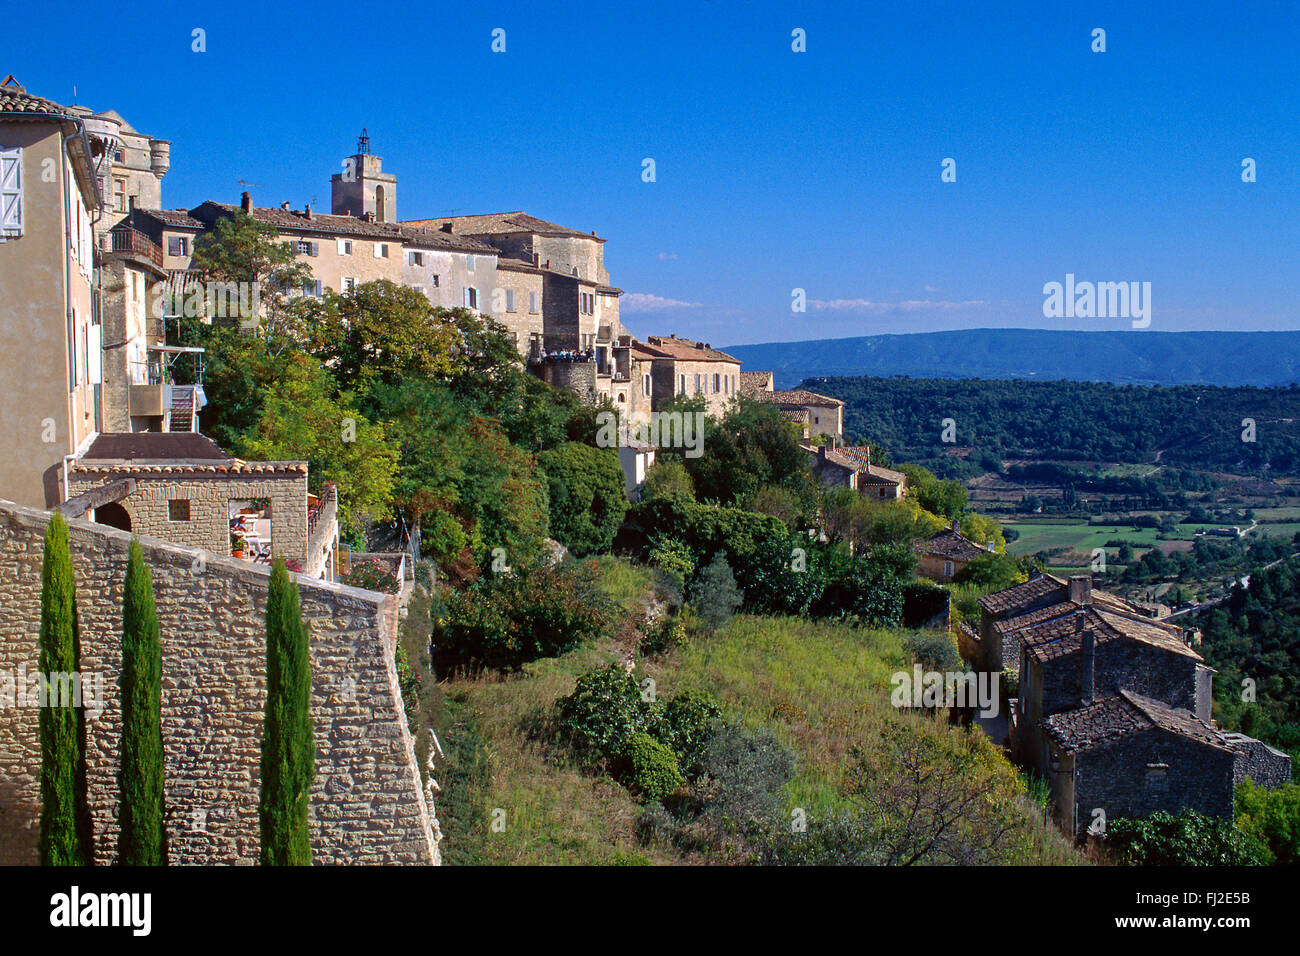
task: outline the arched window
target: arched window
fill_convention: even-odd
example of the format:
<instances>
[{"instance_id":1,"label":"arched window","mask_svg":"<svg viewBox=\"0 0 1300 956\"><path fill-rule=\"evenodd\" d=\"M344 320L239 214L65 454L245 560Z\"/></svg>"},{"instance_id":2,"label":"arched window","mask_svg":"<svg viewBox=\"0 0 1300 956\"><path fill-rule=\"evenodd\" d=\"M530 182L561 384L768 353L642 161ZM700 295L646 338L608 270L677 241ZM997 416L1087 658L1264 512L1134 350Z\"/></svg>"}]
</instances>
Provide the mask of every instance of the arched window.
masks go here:
<instances>
[{"instance_id":1,"label":"arched window","mask_svg":"<svg viewBox=\"0 0 1300 956\"><path fill-rule=\"evenodd\" d=\"M131 531L131 522L129 514L123 506L115 502L110 502L94 509L94 522L125 531Z\"/></svg>"},{"instance_id":2,"label":"arched window","mask_svg":"<svg viewBox=\"0 0 1300 956\"><path fill-rule=\"evenodd\" d=\"M375 220L379 222L385 221L385 190L383 185L377 185L375 195L376 199L375 206Z\"/></svg>"}]
</instances>

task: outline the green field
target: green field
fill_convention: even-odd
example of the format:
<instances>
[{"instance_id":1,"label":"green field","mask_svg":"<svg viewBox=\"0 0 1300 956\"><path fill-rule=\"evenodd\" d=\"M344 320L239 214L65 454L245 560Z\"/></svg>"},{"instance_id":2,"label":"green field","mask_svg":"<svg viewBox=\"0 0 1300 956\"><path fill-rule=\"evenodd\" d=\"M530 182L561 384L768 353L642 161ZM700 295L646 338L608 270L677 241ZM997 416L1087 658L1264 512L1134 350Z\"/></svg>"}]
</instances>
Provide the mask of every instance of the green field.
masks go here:
<instances>
[{"instance_id":1,"label":"green field","mask_svg":"<svg viewBox=\"0 0 1300 956\"><path fill-rule=\"evenodd\" d=\"M1195 532L1223 525L1180 524L1171 536L1150 528L1135 529L1131 524L1090 525L1076 521L1055 522L1028 521L1003 523L1004 527L1013 529L1021 535L1007 546L1013 555L1033 554L1042 551L1071 550L1090 554L1096 548L1103 548L1107 540L1122 539L1128 541L1138 555L1162 541L1178 540L1195 541ZM1289 538L1300 530L1300 521L1270 524L1260 524L1247 536L1247 540L1262 536ZM1280 512L1292 509L1275 509Z\"/></svg>"}]
</instances>

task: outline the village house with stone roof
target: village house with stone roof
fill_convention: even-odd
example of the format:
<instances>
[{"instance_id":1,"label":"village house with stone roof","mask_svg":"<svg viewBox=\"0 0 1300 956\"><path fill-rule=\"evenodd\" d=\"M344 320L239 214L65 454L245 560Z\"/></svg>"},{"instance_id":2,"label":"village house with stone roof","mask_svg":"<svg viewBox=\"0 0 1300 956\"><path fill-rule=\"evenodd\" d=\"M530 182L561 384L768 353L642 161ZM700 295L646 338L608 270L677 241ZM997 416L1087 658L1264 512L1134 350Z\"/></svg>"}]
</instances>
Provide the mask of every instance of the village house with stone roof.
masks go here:
<instances>
[{"instance_id":1,"label":"village house with stone roof","mask_svg":"<svg viewBox=\"0 0 1300 956\"><path fill-rule=\"evenodd\" d=\"M1029 580L981 598L982 621L971 665L997 674L1005 670L1019 677L1016 697L1003 702L1010 714L1010 749L1016 760L1048 780L1059 821L1068 833L1079 834L1096 825L1098 818L1139 817L1158 810L1178 811L1190 807L1209 815L1231 820L1234 786L1248 776L1267 788L1290 780L1290 757L1250 737L1222 732L1212 719L1212 670L1190 645L1190 632L1157 620L1116 596L1094 588L1088 574L1064 579L1040 573Z\"/></svg>"},{"instance_id":2,"label":"village house with stone roof","mask_svg":"<svg viewBox=\"0 0 1300 956\"><path fill-rule=\"evenodd\" d=\"M812 469L828 487L846 486L861 493L864 497L887 500L901 499L906 494L907 478L903 473L872 463L870 446L846 446L833 436L821 444L801 446L809 457Z\"/></svg>"},{"instance_id":3,"label":"village house with stone roof","mask_svg":"<svg viewBox=\"0 0 1300 956\"><path fill-rule=\"evenodd\" d=\"M918 556L918 574L940 583L948 583L972 561L991 553L991 548L973 542L960 533L955 520L950 526L922 541L915 542L912 547Z\"/></svg>"}]
</instances>

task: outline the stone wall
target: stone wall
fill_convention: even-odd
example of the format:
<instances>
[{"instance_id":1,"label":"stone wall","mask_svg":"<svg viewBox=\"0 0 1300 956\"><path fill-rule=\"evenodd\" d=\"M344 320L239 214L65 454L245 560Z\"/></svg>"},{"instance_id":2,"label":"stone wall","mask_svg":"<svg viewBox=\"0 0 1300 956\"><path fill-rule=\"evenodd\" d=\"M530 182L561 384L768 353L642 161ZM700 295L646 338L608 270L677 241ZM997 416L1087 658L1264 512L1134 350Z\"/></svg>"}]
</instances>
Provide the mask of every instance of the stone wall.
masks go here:
<instances>
[{"instance_id":1,"label":"stone wall","mask_svg":"<svg viewBox=\"0 0 1300 956\"><path fill-rule=\"evenodd\" d=\"M269 570L146 537L141 543L152 572L162 634L162 724L165 753L170 862L177 864L251 864L257 862L260 736L265 698L265 608ZM390 596L299 577L303 614L310 627L317 768L310 811L315 863L439 863L437 823L425 796L402 706L392 651L396 637ZM104 712L89 722L88 765L97 863L112 863L116 845L121 600L130 534L77 520L69 523L81 632L83 673L103 675ZM0 620L0 676L34 671L37 665L43 536L49 513L0 502L0 588L7 610ZM40 759L37 710L32 707L0 707L0 865L37 862Z\"/></svg>"},{"instance_id":2,"label":"stone wall","mask_svg":"<svg viewBox=\"0 0 1300 956\"><path fill-rule=\"evenodd\" d=\"M1218 819L1233 820L1234 756L1231 752L1153 728L1075 755L1074 798L1077 811L1074 824L1081 831L1091 824L1093 808L1103 808L1108 822L1121 817L1142 817L1161 809L1176 813L1187 807Z\"/></svg>"},{"instance_id":3,"label":"stone wall","mask_svg":"<svg viewBox=\"0 0 1300 956\"><path fill-rule=\"evenodd\" d=\"M136 491L119 503L130 516L132 533L156 537L225 557L230 554L230 502L264 498L271 501L271 541L273 555L296 561L300 567L308 567L307 473L228 475L194 473L162 476L142 471L116 469L107 476L82 472L74 468L69 477L70 493L73 497L101 484L128 476L136 479ZM171 520L169 501L188 500L189 520Z\"/></svg>"}]
</instances>

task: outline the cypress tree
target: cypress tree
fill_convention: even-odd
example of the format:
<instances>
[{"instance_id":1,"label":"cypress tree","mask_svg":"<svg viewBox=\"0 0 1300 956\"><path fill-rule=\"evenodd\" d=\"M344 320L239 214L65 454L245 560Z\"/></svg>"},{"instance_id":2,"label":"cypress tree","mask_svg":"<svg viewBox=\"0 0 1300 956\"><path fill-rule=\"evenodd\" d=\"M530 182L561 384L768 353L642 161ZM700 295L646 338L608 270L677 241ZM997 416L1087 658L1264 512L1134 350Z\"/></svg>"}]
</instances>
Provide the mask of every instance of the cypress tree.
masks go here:
<instances>
[{"instance_id":1,"label":"cypress tree","mask_svg":"<svg viewBox=\"0 0 1300 956\"><path fill-rule=\"evenodd\" d=\"M119 769L120 806L118 848L118 863L130 866L158 866L166 864L166 834L164 820L164 766L160 715L161 699L161 656L160 633L150 572L137 539L130 544L123 607L122 663L120 686L122 706L121 749Z\"/></svg>"},{"instance_id":2,"label":"cypress tree","mask_svg":"<svg viewBox=\"0 0 1300 956\"><path fill-rule=\"evenodd\" d=\"M288 576L283 558L274 562L267 600L267 693L262 742L260 816L262 865L311 865L311 853L308 814L311 787L315 770L315 751L310 710L311 684L308 629L302 620L298 587Z\"/></svg>"},{"instance_id":3,"label":"cypress tree","mask_svg":"<svg viewBox=\"0 0 1300 956\"><path fill-rule=\"evenodd\" d=\"M41 746L41 805L39 851L42 866L88 865L93 862L92 842L85 760L85 712L68 701L52 699L57 687L71 688L67 680L80 673L79 633L76 610L73 572L66 524L60 513L54 512L47 527L44 544L38 669L50 692L39 711L38 727Z\"/></svg>"}]
</instances>

